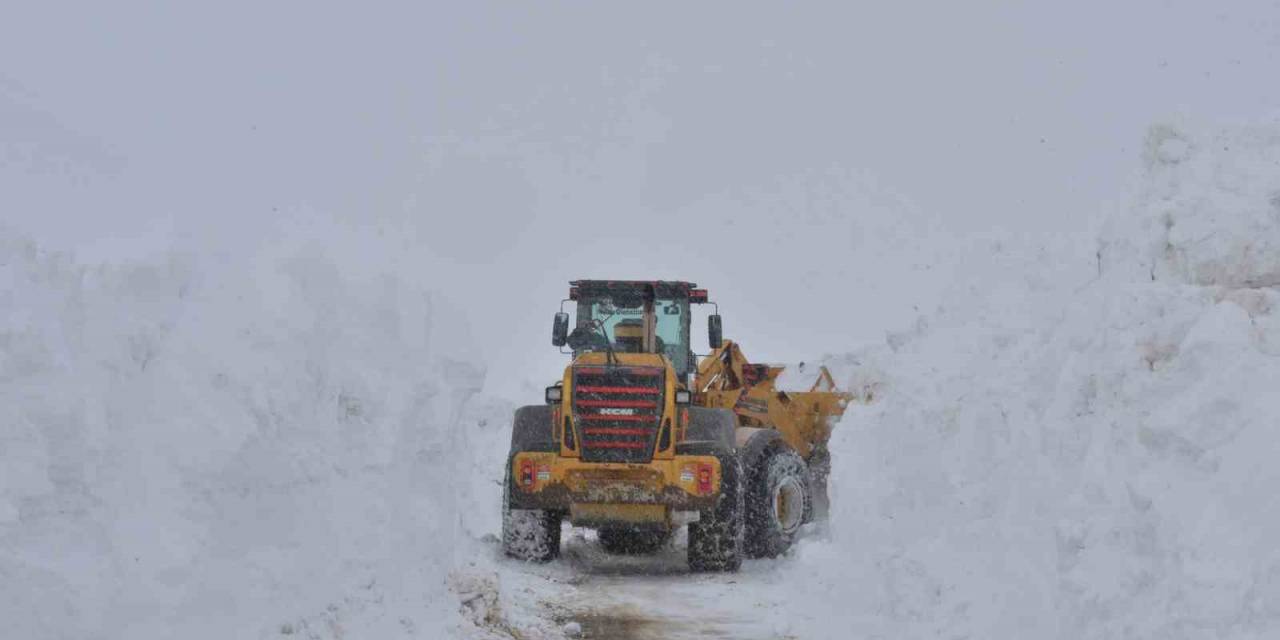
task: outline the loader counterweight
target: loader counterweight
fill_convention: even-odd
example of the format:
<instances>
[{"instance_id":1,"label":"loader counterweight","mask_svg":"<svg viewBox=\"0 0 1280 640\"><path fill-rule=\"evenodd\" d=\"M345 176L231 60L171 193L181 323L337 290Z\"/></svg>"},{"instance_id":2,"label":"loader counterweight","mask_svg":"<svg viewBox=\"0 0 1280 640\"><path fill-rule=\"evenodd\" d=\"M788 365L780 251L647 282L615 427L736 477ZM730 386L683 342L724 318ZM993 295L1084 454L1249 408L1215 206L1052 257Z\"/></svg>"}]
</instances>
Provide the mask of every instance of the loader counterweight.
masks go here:
<instances>
[{"instance_id":1,"label":"loader counterweight","mask_svg":"<svg viewBox=\"0 0 1280 640\"><path fill-rule=\"evenodd\" d=\"M544 452L516 453L511 462L511 476L518 479L512 493L512 506L519 508L557 510L572 510L575 505L597 505L602 504L659 506L669 512L690 511L712 508L720 490L722 473L719 459L713 456L676 456L667 460L656 460L648 464L592 463Z\"/></svg>"}]
</instances>

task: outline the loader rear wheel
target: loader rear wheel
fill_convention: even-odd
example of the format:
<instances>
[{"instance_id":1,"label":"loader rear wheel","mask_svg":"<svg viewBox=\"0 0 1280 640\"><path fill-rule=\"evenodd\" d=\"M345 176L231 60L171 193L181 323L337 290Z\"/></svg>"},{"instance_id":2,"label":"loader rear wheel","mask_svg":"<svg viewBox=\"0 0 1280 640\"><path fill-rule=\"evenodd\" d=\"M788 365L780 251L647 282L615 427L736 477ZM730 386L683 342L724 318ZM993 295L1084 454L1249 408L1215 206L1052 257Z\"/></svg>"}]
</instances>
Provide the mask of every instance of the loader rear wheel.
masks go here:
<instances>
[{"instance_id":1,"label":"loader rear wheel","mask_svg":"<svg viewBox=\"0 0 1280 640\"><path fill-rule=\"evenodd\" d=\"M598 538L601 545L607 553L636 555L653 553L666 544L670 537L670 531L665 529L625 527L607 527L598 530Z\"/></svg>"},{"instance_id":2,"label":"loader rear wheel","mask_svg":"<svg viewBox=\"0 0 1280 640\"><path fill-rule=\"evenodd\" d=\"M775 557L785 552L794 542L810 508L810 482L808 470L804 461L797 453L788 448L777 448L762 457L757 467L748 477L746 506L745 549L749 557Z\"/></svg>"},{"instance_id":3,"label":"loader rear wheel","mask_svg":"<svg viewBox=\"0 0 1280 640\"><path fill-rule=\"evenodd\" d=\"M561 520L560 513L546 510L512 509L509 504L509 495L510 487L509 482L504 492L502 534L503 551L507 556L521 560L533 562L548 562L559 555L561 543Z\"/></svg>"},{"instance_id":4,"label":"loader rear wheel","mask_svg":"<svg viewBox=\"0 0 1280 640\"><path fill-rule=\"evenodd\" d=\"M721 492L716 507L700 512L699 521L688 524L688 563L691 570L697 572L721 571L734 572L740 568L743 550L744 492L741 485L742 472L736 457L726 456L721 458L722 477Z\"/></svg>"}]
</instances>

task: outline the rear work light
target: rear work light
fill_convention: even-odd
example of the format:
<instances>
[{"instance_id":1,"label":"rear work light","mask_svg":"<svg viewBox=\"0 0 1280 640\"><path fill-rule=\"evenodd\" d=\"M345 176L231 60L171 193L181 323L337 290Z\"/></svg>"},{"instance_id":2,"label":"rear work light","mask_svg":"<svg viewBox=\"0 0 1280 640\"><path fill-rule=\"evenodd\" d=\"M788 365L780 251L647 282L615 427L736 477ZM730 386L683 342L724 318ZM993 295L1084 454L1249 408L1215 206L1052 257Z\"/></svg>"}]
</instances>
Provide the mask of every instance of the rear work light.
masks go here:
<instances>
[{"instance_id":1,"label":"rear work light","mask_svg":"<svg viewBox=\"0 0 1280 640\"><path fill-rule=\"evenodd\" d=\"M712 491L712 479L713 471L712 466L708 463L699 463L697 467L697 490L699 494L710 494Z\"/></svg>"},{"instance_id":2,"label":"rear work light","mask_svg":"<svg viewBox=\"0 0 1280 640\"><path fill-rule=\"evenodd\" d=\"M547 404L555 404L561 402L563 395L563 387L559 385L547 387L545 390L545 400Z\"/></svg>"},{"instance_id":3,"label":"rear work light","mask_svg":"<svg viewBox=\"0 0 1280 640\"><path fill-rule=\"evenodd\" d=\"M532 487L534 480L534 465L532 461L526 460L521 462L520 480L520 484L525 487Z\"/></svg>"}]
</instances>

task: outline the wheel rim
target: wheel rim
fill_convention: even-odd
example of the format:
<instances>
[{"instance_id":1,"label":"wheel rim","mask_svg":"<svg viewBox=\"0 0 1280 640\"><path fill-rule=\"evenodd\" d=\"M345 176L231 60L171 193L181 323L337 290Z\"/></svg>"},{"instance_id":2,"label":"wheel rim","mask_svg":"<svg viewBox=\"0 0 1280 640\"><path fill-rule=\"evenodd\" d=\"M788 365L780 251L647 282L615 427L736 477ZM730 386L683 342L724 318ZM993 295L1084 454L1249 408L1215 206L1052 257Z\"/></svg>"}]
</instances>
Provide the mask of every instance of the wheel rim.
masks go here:
<instances>
[{"instance_id":1,"label":"wheel rim","mask_svg":"<svg viewBox=\"0 0 1280 640\"><path fill-rule=\"evenodd\" d=\"M775 520L782 531L789 534L799 528L803 518L804 502L804 489L796 478L786 477L775 488L773 497L774 513Z\"/></svg>"}]
</instances>

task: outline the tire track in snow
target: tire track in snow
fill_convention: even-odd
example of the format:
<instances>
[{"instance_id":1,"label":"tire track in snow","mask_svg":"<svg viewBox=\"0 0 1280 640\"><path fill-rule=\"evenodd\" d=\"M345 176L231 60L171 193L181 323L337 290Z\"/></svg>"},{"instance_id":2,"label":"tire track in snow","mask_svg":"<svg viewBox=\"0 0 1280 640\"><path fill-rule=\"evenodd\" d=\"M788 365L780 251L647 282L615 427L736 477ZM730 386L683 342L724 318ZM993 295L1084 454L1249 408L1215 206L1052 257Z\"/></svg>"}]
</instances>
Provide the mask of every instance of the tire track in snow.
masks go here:
<instances>
[{"instance_id":1,"label":"tire track in snow","mask_svg":"<svg viewBox=\"0 0 1280 640\"><path fill-rule=\"evenodd\" d=\"M543 607L558 625L576 623L582 627L579 637L585 640L638 640L728 638L747 640L789 640L796 637L776 630L778 620L785 618L785 603L768 573L775 561L747 561L739 574L694 574L687 569L684 531L657 554L632 556L606 554L590 532L567 528L562 557L552 564L542 566L507 563L513 570L542 575L547 589L539 589Z\"/></svg>"}]
</instances>

